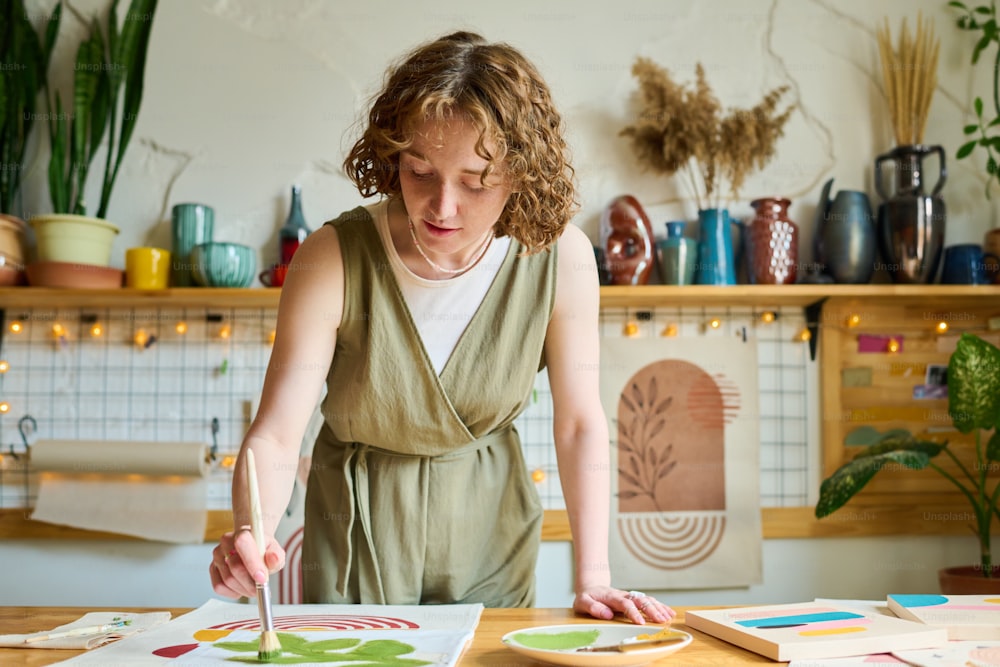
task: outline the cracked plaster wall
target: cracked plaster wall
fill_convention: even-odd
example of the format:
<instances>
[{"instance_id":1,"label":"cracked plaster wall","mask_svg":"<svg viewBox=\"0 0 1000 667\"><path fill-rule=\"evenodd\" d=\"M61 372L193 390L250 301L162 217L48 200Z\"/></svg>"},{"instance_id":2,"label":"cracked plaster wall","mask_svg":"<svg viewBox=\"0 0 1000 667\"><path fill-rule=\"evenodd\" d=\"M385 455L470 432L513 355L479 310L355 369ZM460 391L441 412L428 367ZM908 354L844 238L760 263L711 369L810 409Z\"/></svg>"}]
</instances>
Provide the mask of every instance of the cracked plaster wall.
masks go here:
<instances>
[{"instance_id":1,"label":"cracked plaster wall","mask_svg":"<svg viewBox=\"0 0 1000 667\"><path fill-rule=\"evenodd\" d=\"M769 194L792 198L791 216L802 228L802 257L809 260L816 203L822 182L834 177L834 189L863 189L878 203L872 183L872 160L894 146L881 86L874 29L886 15L895 34L904 15L914 22L918 11L933 19L942 44L937 89L924 142L945 145L951 170L944 194L949 212L946 243L977 242L994 223L994 208L985 198L981 160L952 161L975 94L989 95L989 72L970 68L971 36L958 30L944 0L694 0L545 3L520 0L482 5L448 0L426 5L379 0L350 6L330 0L170 0L159 4L149 55L143 108L107 217L122 227L112 262L122 266L125 248L142 244L170 245L169 210L175 202L200 201L216 208L216 239L239 241L260 249L262 263L276 259L276 231L286 215L290 184L303 183L305 214L312 228L361 201L338 167L354 135L355 123L390 61L417 42L453 29L469 28L519 47L539 65L563 111L579 179L582 210L576 222L596 241L601 208L618 193L632 193L645 205L660 235L666 219L695 219L696 206L678 179L642 173L618 131L630 122L635 82L629 70L636 55L649 56L690 81L697 61L705 66L709 81L724 106L750 107L770 88L784 83L792 87L787 99L798 104L772 163L749 179L731 210L735 217L751 217L750 199ZM27 170L24 213L48 212L44 152L38 140ZM71 19L64 30L55 62L69 63L80 21ZM107 8L107 0L75 0L71 3L84 17ZM50 10L53 0L27 0L36 19ZM69 78L65 66L54 75L64 84ZM91 178L91 200L96 200L97 175Z\"/></svg>"}]
</instances>

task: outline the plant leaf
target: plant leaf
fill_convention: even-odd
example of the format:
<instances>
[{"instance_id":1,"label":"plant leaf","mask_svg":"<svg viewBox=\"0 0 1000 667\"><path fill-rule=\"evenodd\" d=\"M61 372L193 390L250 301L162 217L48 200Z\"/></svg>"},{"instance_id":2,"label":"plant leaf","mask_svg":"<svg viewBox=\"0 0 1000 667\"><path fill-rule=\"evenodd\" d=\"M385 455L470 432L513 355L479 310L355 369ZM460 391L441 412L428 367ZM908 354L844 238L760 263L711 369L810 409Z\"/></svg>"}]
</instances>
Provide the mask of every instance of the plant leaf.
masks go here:
<instances>
[{"instance_id":1,"label":"plant leaf","mask_svg":"<svg viewBox=\"0 0 1000 667\"><path fill-rule=\"evenodd\" d=\"M988 461L1000 461L1000 430L996 430L993 434L987 444L986 451L986 457Z\"/></svg>"},{"instance_id":2,"label":"plant leaf","mask_svg":"<svg viewBox=\"0 0 1000 667\"><path fill-rule=\"evenodd\" d=\"M110 174L106 174L97 217L104 217L110 198L110 194L137 121L143 94L145 67L157 0L132 0L121 33L118 37L114 56L125 69L125 81L122 105L121 126L118 138L117 154Z\"/></svg>"},{"instance_id":3,"label":"plant leaf","mask_svg":"<svg viewBox=\"0 0 1000 667\"><path fill-rule=\"evenodd\" d=\"M930 459L928 455L919 451L906 451L894 450L877 455L857 458L842 466L821 484L819 498L815 510L815 516L822 519L843 506L873 478L886 464L897 463L912 469L921 469L927 466Z\"/></svg>"},{"instance_id":4,"label":"plant leaf","mask_svg":"<svg viewBox=\"0 0 1000 667\"><path fill-rule=\"evenodd\" d=\"M931 441L917 439L907 431L899 430L894 430L884 434L878 442L870 446L855 456L854 460L879 456L886 453L896 451L913 451L923 453L929 458L935 457L943 450L947 443L938 443Z\"/></svg>"},{"instance_id":5,"label":"plant leaf","mask_svg":"<svg viewBox=\"0 0 1000 667\"><path fill-rule=\"evenodd\" d=\"M977 141L971 141L964 144L960 147L956 154L957 159L963 159L972 153L976 147L978 143Z\"/></svg>"},{"instance_id":6,"label":"plant leaf","mask_svg":"<svg viewBox=\"0 0 1000 667\"><path fill-rule=\"evenodd\" d=\"M974 334L963 333L950 358L948 368L948 410L956 428L963 433L968 433L976 429L994 429L1000 422L1000 349Z\"/></svg>"},{"instance_id":7,"label":"plant leaf","mask_svg":"<svg viewBox=\"0 0 1000 667\"><path fill-rule=\"evenodd\" d=\"M984 34L977 43L973 51L972 60L972 64L977 64L981 52L991 43L991 38L988 34ZM981 100L977 111L977 115L981 116L982 110Z\"/></svg>"},{"instance_id":8,"label":"plant leaf","mask_svg":"<svg viewBox=\"0 0 1000 667\"><path fill-rule=\"evenodd\" d=\"M979 131L979 126L975 124L969 124L964 127L964 134L969 135L974 134Z\"/></svg>"},{"instance_id":9,"label":"plant leaf","mask_svg":"<svg viewBox=\"0 0 1000 667\"><path fill-rule=\"evenodd\" d=\"M977 96L974 101L974 109L976 113L977 117L982 117L983 107L983 101L981 97Z\"/></svg>"}]
</instances>

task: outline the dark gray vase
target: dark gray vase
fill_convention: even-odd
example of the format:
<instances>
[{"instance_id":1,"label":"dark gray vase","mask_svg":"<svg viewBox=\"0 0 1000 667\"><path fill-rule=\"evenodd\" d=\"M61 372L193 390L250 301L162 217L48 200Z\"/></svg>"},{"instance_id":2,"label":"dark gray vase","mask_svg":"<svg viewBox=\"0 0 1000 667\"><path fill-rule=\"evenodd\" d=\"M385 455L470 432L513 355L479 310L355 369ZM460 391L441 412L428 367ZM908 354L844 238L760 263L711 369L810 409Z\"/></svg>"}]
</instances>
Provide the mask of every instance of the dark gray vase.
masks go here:
<instances>
[{"instance_id":1,"label":"dark gray vase","mask_svg":"<svg viewBox=\"0 0 1000 667\"><path fill-rule=\"evenodd\" d=\"M942 256L946 218L945 203L939 194L946 180L945 154L941 146L908 145L898 147L875 159L875 182L877 191L885 201L878 208L878 235L882 259L893 282L925 284L934 282ZM937 155L939 162L939 173L936 185L928 195L924 188L924 158L929 155ZM891 189L887 187L882 170L887 163L893 164L894 184Z\"/></svg>"},{"instance_id":2,"label":"dark gray vase","mask_svg":"<svg viewBox=\"0 0 1000 667\"><path fill-rule=\"evenodd\" d=\"M822 273L831 276L836 283L851 284L867 284L874 274L877 249L876 229L869 197L864 192L842 189L831 201L830 194L833 182L831 178L824 184L817 211L814 238L816 262L820 265Z\"/></svg>"}]
</instances>

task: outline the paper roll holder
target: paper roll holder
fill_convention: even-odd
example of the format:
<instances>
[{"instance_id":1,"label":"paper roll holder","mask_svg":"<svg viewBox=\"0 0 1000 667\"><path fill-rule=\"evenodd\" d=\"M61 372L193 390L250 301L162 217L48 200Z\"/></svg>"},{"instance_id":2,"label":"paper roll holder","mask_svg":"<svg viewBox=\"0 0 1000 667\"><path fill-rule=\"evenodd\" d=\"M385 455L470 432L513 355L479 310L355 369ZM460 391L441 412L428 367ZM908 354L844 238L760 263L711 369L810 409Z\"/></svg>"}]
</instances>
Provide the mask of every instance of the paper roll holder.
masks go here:
<instances>
[{"instance_id":1,"label":"paper roll holder","mask_svg":"<svg viewBox=\"0 0 1000 667\"><path fill-rule=\"evenodd\" d=\"M19 419L18 424L18 430L21 437L24 448L24 454L28 454L30 449L30 445L28 441L28 437L29 433L37 432L37 421L30 415L26 414ZM15 450L13 444L9 444L8 452L15 461L19 460L19 454ZM30 431L27 429L30 425Z\"/></svg>"}]
</instances>

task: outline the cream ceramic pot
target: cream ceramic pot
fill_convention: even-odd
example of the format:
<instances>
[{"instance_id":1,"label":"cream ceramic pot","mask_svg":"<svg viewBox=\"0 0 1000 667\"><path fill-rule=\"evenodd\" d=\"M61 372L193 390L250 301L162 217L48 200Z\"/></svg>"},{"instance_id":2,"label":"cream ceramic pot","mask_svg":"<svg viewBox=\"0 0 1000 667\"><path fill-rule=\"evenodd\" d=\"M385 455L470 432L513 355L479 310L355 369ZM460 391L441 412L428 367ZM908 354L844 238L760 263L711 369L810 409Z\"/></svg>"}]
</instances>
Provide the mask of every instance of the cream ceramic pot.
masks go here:
<instances>
[{"instance_id":1,"label":"cream ceramic pot","mask_svg":"<svg viewBox=\"0 0 1000 667\"><path fill-rule=\"evenodd\" d=\"M104 220L85 216L66 214L54 214L32 217L30 223L36 234L38 261L67 262L107 267L110 263L111 249L115 238L119 231L118 227Z\"/></svg>"}]
</instances>

